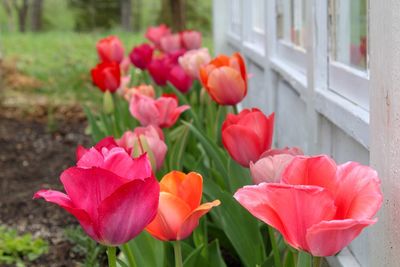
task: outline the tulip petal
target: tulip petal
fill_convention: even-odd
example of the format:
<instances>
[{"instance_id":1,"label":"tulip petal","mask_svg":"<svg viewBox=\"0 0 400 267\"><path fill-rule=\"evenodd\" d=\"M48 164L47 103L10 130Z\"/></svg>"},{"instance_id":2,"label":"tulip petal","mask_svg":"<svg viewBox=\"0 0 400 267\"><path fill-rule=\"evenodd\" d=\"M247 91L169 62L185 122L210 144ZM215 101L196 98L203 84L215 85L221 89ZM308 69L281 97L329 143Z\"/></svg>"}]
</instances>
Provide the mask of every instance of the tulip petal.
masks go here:
<instances>
[{"instance_id":1,"label":"tulip petal","mask_svg":"<svg viewBox=\"0 0 400 267\"><path fill-rule=\"evenodd\" d=\"M80 145L78 145L78 146L75 153L76 157L76 161L78 162L85 153L89 151L88 150L82 146Z\"/></svg>"},{"instance_id":2,"label":"tulip petal","mask_svg":"<svg viewBox=\"0 0 400 267\"><path fill-rule=\"evenodd\" d=\"M212 202L205 203L199 206L189 214L189 215L184 221L179 231L178 230L177 240L182 240L188 237L198 225L199 223L199 219L206 214L214 207L218 206L222 203L218 200L215 200Z\"/></svg>"},{"instance_id":3,"label":"tulip petal","mask_svg":"<svg viewBox=\"0 0 400 267\"><path fill-rule=\"evenodd\" d=\"M40 198L44 198L47 202L50 202L58 205L74 216L75 216L86 233L92 238L97 241L99 241L99 237L94 223L86 211L82 209L76 208L69 197L69 196L61 192L52 190L41 190L36 192L33 198L34 199Z\"/></svg>"},{"instance_id":4,"label":"tulip petal","mask_svg":"<svg viewBox=\"0 0 400 267\"><path fill-rule=\"evenodd\" d=\"M233 125L226 128L222 133L222 139L224 147L226 148L232 158L240 164L245 167L249 166L250 161L254 162L258 160L259 156L263 153L263 149L260 144L260 140L253 130L243 126L239 125Z\"/></svg>"},{"instance_id":5,"label":"tulip petal","mask_svg":"<svg viewBox=\"0 0 400 267\"><path fill-rule=\"evenodd\" d=\"M270 149L272 144L274 124L274 113L273 113L267 117L261 112L252 112L245 115L241 117L237 123L247 128L252 129L256 134L261 141L261 145L263 150L263 152Z\"/></svg>"},{"instance_id":6,"label":"tulip petal","mask_svg":"<svg viewBox=\"0 0 400 267\"><path fill-rule=\"evenodd\" d=\"M152 176L144 180L134 180L124 184L102 202L98 209L99 217L99 230L103 245L104 244L119 245L127 242L136 236L153 220L156 215L159 199L159 186L157 181L154 176Z\"/></svg>"},{"instance_id":7,"label":"tulip petal","mask_svg":"<svg viewBox=\"0 0 400 267\"><path fill-rule=\"evenodd\" d=\"M85 210L91 218L97 218L98 216L97 209L100 203L114 192L118 188L129 180L121 177L107 170L96 168L85 169L77 167L71 167L63 172L60 178L68 195L75 207Z\"/></svg>"},{"instance_id":8,"label":"tulip petal","mask_svg":"<svg viewBox=\"0 0 400 267\"><path fill-rule=\"evenodd\" d=\"M254 216L275 228L279 231L290 245L297 249L309 250L306 240L306 232L309 227L323 220L330 220L335 215L336 209L333 199L330 193L321 187L296 185L276 184L261 183L260 185L246 186L238 190L233 197Z\"/></svg>"},{"instance_id":9,"label":"tulip petal","mask_svg":"<svg viewBox=\"0 0 400 267\"><path fill-rule=\"evenodd\" d=\"M177 171L172 171L163 177L163 178L160 182L160 190L163 192L167 192L172 194L178 197L183 201L193 210L197 208L200 204L202 196L203 184L203 180L201 175L197 173L193 172L187 174Z\"/></svg>"},{"instance_id":10,"label":"tulip petal","mask_svg":"<svg viewBox=\"0 0 400 267\"><path fill-rule=\"evenodd\" d=\"M165 241L173 240L177 240L177 236L178 232L182 225L185 219L191 212L191 210L189 206L179 198L172 194L165 192L160 192L160 198L158 212L155 219L146 227L146 230L156 238Z\"/></svg>"},{"instance_id":11,"label":"tulip petal","mask_svg":"<svg viewBox=\"0 0 400 267\"><path fill-rule=\"evenodd\" d=\"M334 255L349 244L352 240L356 238L364 228L375 223L377 220L360 220L346 219L348 220L343 220L323 221L319 223L314 225L307 230L307 242L309 247L309 251L312 255L317 256L323 257L330 256Z\"/></svg>"},{"instance_id":12,"label":"tulip petal","mask_svg":"<svg viewBox=\"0 0 400 267\"><path fill-rule=\"evenodd\" d=\"M294 156L287 154L282 154L273 156L266 157L259 159L256 163L250 162L250 170L253 181L254 184L258 184L262 182L277 183L281 182L281 175L284 170L289 163L293 160Z\"/></svg>"},{"instance_id":13,"label":"tulip petal","mask_svg":"<svg viewBox=\"0 0 400 267\"><path fill-rule=\"evenodd\" d=\"M127 178L131 180L136 179L142 179L142 180L151 176L152 170L150 162L146 154L144 154L134 160L123 148L114 148L105 156L104 161L103 168L118 175L118 176Z\"/></svg>"},{"instance_id":14,"label":"tulip petal","mask_svg":"<svg viewBox=\"0 0 400 267\"><path fill-rule=\"evenodd\" d=\"M110 136L108 137L106 137L99 141L94 147L95 148L99 151L101 151L103 147L105 147L110 150L111 149L118 146L114 138Z\"/></svg>"},{"instance_id":15,"label":"tulip petal","mask_svg":"<svg viewBox=\"0 0 400 267\"><path fill-rule=\"evenodd\" d=\"M246 85L239 71L238 71L233 68L224 66L219 68L214 69L210 74L208 78L207 85L210 89L209 92L212 98L217 102L224 105L232 105L236 104L241 101L244 97L246 93Z\"/></svg>"},{"instance_id":16,"label":"tulip petal","mask_svg":"<svg viewBox=\"0 0 400 267\"><path fill-rule=\"evenodd\" d=\"M100 167L103 165L104 161L103 155L96 149L93 147L87 151L87 152L82 155L76 164L78 167L83 168Z\"/></svg>"},{"instance_id":17,"label":"tulip petal","mask_svg":"<svg viewBox=\"0 0 400 267\"><path fill-rule=\"evenodd\" d=\"M382 203L382 193L380 187L380 181L377 172L371 168L355 162L349 162L338 166L337 174L338 178L338 188L336 194L336 204L338 207L337 218L369 219L372 218L378 211Z\"/></svg>"},{"instance_id":18,"label":"tulip petal","mask_svg":"<svg viewBox=\"0 0 400 267\"><path fill-rule=\"evenodd\" d=\"M282 182L290 184L313 185L320 186L327 189L333 194L336 190L338 181L336 178L336 169L337 171L336 163L332 159L325 155L310 157L300 156L296 156L287 167L282 174Z\"/></svg>"}]
</instances>

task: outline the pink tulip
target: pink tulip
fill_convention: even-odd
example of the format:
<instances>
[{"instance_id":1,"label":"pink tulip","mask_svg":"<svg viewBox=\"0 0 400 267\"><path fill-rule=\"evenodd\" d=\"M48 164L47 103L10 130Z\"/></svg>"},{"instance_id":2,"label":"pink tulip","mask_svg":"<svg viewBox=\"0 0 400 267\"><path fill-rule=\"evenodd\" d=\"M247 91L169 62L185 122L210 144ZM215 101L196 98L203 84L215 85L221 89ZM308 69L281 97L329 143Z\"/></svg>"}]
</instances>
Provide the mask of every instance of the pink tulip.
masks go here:
<instances>
[{"instance_id":1,"label":"pink tulip","mask_svg":"<svg viewBox=\"0 0 400 267\"><path fill-rule=\"evenodd\" d=\"M274 113L273 113L267 117L258 109L254 108L252 109L243 109L238 115L228 114L227 117L222 126L222 143L232 158L241 165L245 167L249 167L249 163L257 161L263 153L271 148L272 143L274 119Z\"/></svg>"},{"instance_id":2,"label":"pink tulip","mask_svg":"<svg viewBox=\"0 0 400 267\"><path fill-rule=\"evenodd\" d=\"M199 72L200 68L204 66L210 62L211 58L207 48L203 48L195 50L191 50L187 52L182 56L179 59L179 63L188 75L190 75L192 78L199 79Z\"/></svg>"},{"instance_id":3,"label":"pink tulip","mask_svg":"<svg viewBox=\"0 0 400 267\"><path fill-rule=\"evenodd\" d=\"M139 120L142 126L153 125L159 126L161 128L168 128L175 124L181 113L190 108L188 105L178 106L178 102L174 98L168 97L160 97L157 99L153 99L149 97L142 95L138 94L134 94L130 101L130 111L133 117Z\"/></svg>"},{"instance_id":4,"label":"pink tulip","mask_svg":"<svg viewBox=\"0 0 400 267\"><path fill-rule=\"evenodd\" d=\"M119 38L115 36L109 36L107 37L102 39L97 42L96 46L99 57L102 62L114 62L121 63L124 57L124 48Z\"/></svg>"},{"instance_id":5,"label":"pink tulip","mask_svg":"<svg viewBox=\"0 0 400 267\"><path fill-rule=\"evenodd\" d=\"M181 42L180 35L178 34L170 34L172 35L167 35L161 38L160 43L161 50L166 53L171 53L179 50L183 47L181 47Z\"/></svg>"},{"instance_id":6,"label":"pink tulip","mask_svg":"<svg viewBox=\"0 0 400 267\"><path fill-rule=\"evenodd\" d=\"M187 50L198 49L201 47L202 40L202 36L200 32L196 31L188 30L184 31L183 30L180 34L182 43L183 45Z\"/></svg>"},{"instance_id":7,"label":"pink tulip","mask_svg":"<svg viewBox=\"0 0 400 267\"><path fill-rule=\"evenodd\" d=\"M175 65L170 71L168 77L168 79L173 86L183 93L187 93L190 89L192 85L193 81L193 79L188 75L186 73L180 65Z\"/></svg>"},{"instance_id":8,"label":"pink tulip","mask_svg":"<svg viewBox=\"0 0 400 267\"><path fill-rule=\"evenodd\" d=\"M43 198L47 201L58 205L76 217L84 230L92 239L106 246L117 246L127 242L139 234L154 218L157 212L159 196L159 185L152 172L149 160L145 154L135 160L121 147L108 148L104 145L100 151L95 147L80 155L77 165L66 170L62 173L60 178L67 194L52 190L39 190L33 198Z\"/></svg>"},{"instance_id":9,"label":"pink tulip","mask_svg":"<svg viewBox=\"0 0 400 267\"><path fill-rule=\"evenodd\" d=\"M130 59L127 57L126 57L121 61L120 65L121 75L124 76L131 76L129 75L130 63Z\"/></svg>"},{"instance_id":10,"label":"pink tulip","mask_svg":"<svg viewBox=\"0 0 400 267\"><path fill-rule=\"evenodd\" d=\"M337 166L335 162L326 155L312 157L296 156L283 172L281 183L262 183L258 185L246 186L238 190L233 197L254 216L278 230L292 247L306 251L315 256L330 256L336 254L358 236L364 228L375 223L377 219L373 219L380 207L383 199L378 176L375 170L355 162L349 162Z\"/></svg>"},{"instance_id":11,"label":"pink tulip","mask_svg":"<svg viewBox=\"0 0 400 267\"><path fill-rule=\"evenodd\" d=\"M158 47L159 47L161 38L162 38L171 34L171 30L164 24L161 24L161 25L154 27L149 27L146 32L145 37L152 42Z\"/></svg>"},{"instance_id":12,"label":"pink tulip","mask_svg":"<svg viewBox=\"0 0 400 267\"><path fill-rule=\"evenodd\" d=\"M153 86L151 85L141 84L141 85L134 87L125 89L122 93L122 94L127 101L129 101L133 94L142 94L152 98L156 97L155 96L155 91Z\"/></svg>"},{"instance_id":13,"label":"pink tulip","mask_svg":"<svg viewBox=\"0 0 400 267\"><path fill-rule=\"evenodd\" d=\"M154 166L153 170L157 170L162 167L167 150L167 146L164 141L164 137L161 129L156 126L151 125L144 127L138 127L133 130L135 131L126 131L119 140L117 140L118 145L127 149L132 149L134 152L137 148L141 150L139 154L147 153L151 161ZM145 142L146 146L142 143ZM146 145L149 149L147 150Z\"/></svg>"},{"instance_id":14,"label":"pink tulip","mask_svg":"<svg viewBox=\"0 0 400 267\"><path fill-rule=\"evenodd\" d=\"M250 170L254 185L263 182L279 182L281 174L286 167L296 155L303 155L301 149L295 147L293 148L287 148L282 149L272 149L267 151L262 154L259 160L254 163L250 161Z\"/></svg>"}]
</instances>

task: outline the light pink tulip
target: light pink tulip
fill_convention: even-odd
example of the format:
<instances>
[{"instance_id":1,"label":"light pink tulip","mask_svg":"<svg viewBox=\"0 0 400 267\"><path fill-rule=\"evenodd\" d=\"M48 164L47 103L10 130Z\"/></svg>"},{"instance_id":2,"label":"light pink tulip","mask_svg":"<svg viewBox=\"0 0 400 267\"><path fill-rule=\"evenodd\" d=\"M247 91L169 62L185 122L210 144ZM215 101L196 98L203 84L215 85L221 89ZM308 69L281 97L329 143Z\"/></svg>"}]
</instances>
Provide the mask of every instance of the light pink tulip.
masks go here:
<instances>
[{"instance_id":1,"label":"light pink tulip","mask_svg":"<svg viewBox=\"0 0 400 267\"><path fill-rule=\"evenodd\" d=\"M200 32L191 30L188 30L180 32L182 43L185 49L190 50L195 49L199 49L201 46L202 40L202 36Z\"/></svg>"},{"instance_id":2,"label":"light pink tulip","mask_svg":"<svg viewBox=\"0 0 400 267\"><path fill-rule=\"evenodd\" d=\"M296 155L301 155L304 153L298 148L287 148L282 149L272 149L267 151L262 154L259 160L254 163L250 161L250 170L254 185L263 182L279 182L281 174L286 167Z\"/></svg>"},{"instance_id":3,"label":"light pink tulip","mask_svg":"<svg viewBox=\"0 0 400 267\"><path fill-rule=\"evenodd\" d=\"M58 205L76 217L84 230L92 239L106 246L117 246L127 242L139 234L156 216L159 198L159 185L152 172L149 160L145 154L134 160L122 147L114 147L113 142L109 139L103 141L99 145L88 150L81 148L77 151L78 159L77 166L69 168L62 173L60 178L67 194L52 190L39 190L33 198L43 198L47 201Z\"/></svg>"},{"instance_id":4,"label":"light pink tulip","mask_svg":"<svg viewBox=\"0 0 400 267\"><path fill-rule=\"evenodd\" d=\"M326 155L312 157L296 156L282 173L282 179L280 183L262 183L258 185L246 186L238 190L233 197L254 216L278 230L292 247L306 251L315 256L330 256L336 254L358 236L364 228L375 223L377 219L373 218L379 209L383 199L378 176L375 170L355 162L349 162L337 166L335 162Z\"/></svg>"},{"instance_id":5,"label":"light pink tulip","mask_svg":"<svg viewBox=\"0 0 400 267\"><path fill-rule=\"evenodd\" d=\"M200 68L206 65L211 61L211 57L207 48L202 48L200 49L192 50L188 51L182 56L179 59L179 63L184 70L189 75L193 78L199 79L200 76L199 72Z\"/></svg>"},{"instance_id":6,"label":"light pink tulip","mask_svg":"<svg viewBox=\"0 0 400 267\"><path fill-rule=\"evenodd\" d=\"M181 48L181 42L180 35L178 34L170 34L172 35L167 35L161 38L160 42L161 50L166 53L172 53L180 50Z\"/></svg>"},{"instance_id":7,"label":"light pink tulip","mask_svg":"<svg viewBox=\"0 0 400 267\"><path fill-rule=\"evenodd\" d=\"M118 141L117 139L117 144L122 147L126 149L130 149L134 150L138 147L142 150L140 154L145 152L148 154L151 161L154 159L155 167L154 165L154 170L158 170L162 167L167 151L167 146L164 141L164 137L161 129L156 126L151 125L144 127L138 127L133 130L135 131L126 131ZM143 143L143 139L146 142L150 151L147 151Z\"/></svg>"},{"instance_id":8,"label":"light pink tulip","mask_svg":"<svg viewBox=\"0 0 400 267\"><path fill-rule=\"evenodd\" d=\"M169 27L168 27L164 24L160 24L159 26L149 27L146 32L145 35L145 37L155 44L158 48L160 44L160 40L165 36L167 36L171 34L171 31Z\"/></svg>"},{"instance_id":9,"label":"light pink tulip","mask_svg":"<svg viewBox=\"0 0 400 267\"><path fill-rule=\"evenodd\" d=\"M178 106L178 102L174 98L168 97L160 97L157 99L153 99L149 97L139 94L134 94L130 101L130 111L133 117L139 120L142 126L155 125L161 128L168 128L175 124L181 113L190 108L188 105Z\"/></svg>"},{"instance_id":10,"label":"light pink tulip","mask_svg":"<svg viewBox=\"0 0 400 267\"><path fill-rule=\"evenodd\" d=\"M130 88L126 88L122 93L122 94L127 101L129 101L133 94L142 94L152 98L156 97L155 96L155 91L152 85L141 84L141 85L134 87Z\"/></svg>"}]
</instances>

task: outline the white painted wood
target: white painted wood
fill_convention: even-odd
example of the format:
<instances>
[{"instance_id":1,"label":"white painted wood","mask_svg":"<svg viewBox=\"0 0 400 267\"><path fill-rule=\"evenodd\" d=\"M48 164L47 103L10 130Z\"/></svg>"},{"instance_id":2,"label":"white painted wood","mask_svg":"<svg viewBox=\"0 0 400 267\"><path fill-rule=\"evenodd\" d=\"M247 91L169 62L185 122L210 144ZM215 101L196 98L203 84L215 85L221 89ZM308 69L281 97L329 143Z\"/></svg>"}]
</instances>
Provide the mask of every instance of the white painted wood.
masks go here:
<instances>
[{"instance_id":1,"label":"white painted wood","mask_svg":"<svg viewBox=\"0 0 400 267\"><path fill-rule=\"evenodd\" d=\"M370 1L370 71L371 81L370 100L371 165L376 168L381 179L384 196L384 202L378 215L379 219L378 223L370 229L374 240L370 244L368 256L369 267L379 266L392 267L399 266L400 262L400 207L399 203L400 181L400 33L400 1L394 0L376 1Z\"/></svg>"}]
</instances>

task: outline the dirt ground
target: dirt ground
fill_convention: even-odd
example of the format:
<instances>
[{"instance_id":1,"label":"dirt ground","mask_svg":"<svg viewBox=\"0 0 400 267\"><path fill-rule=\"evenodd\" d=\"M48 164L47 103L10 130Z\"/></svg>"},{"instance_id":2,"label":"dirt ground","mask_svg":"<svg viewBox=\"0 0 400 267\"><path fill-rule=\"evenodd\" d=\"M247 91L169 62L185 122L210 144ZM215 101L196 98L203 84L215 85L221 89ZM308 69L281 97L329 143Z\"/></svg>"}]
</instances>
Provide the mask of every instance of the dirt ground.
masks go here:
<instances>
[{"instance_id":1,"label":"dirt ground","mask_svg":"<svg viewBox=\"0 0 400 267\"><path fill-rule=\"evenodd\" d=\"M50 133L46 112L39 109L31 114L27 114L19 109L0 107L0 223L17 229L19 233L31 233L36 237L40 236L49 242L49 253L40 257L34 264L28 262L27 266L50 266L59 267L63 266L74 267L81 259L71 251L72 245L66 239L64 232L66 226L77 224L75 219L60 208L55 205L47 203L42 200L32 200L33 193L42 188L62 189L59 180L60 173L66 168L74 164L75 156L74 152L77 144L90 145L90 138L83 133L86 124L83 114L79 107L59 109L55 116L55 122Z\"/></svg>"}]
</instances>

